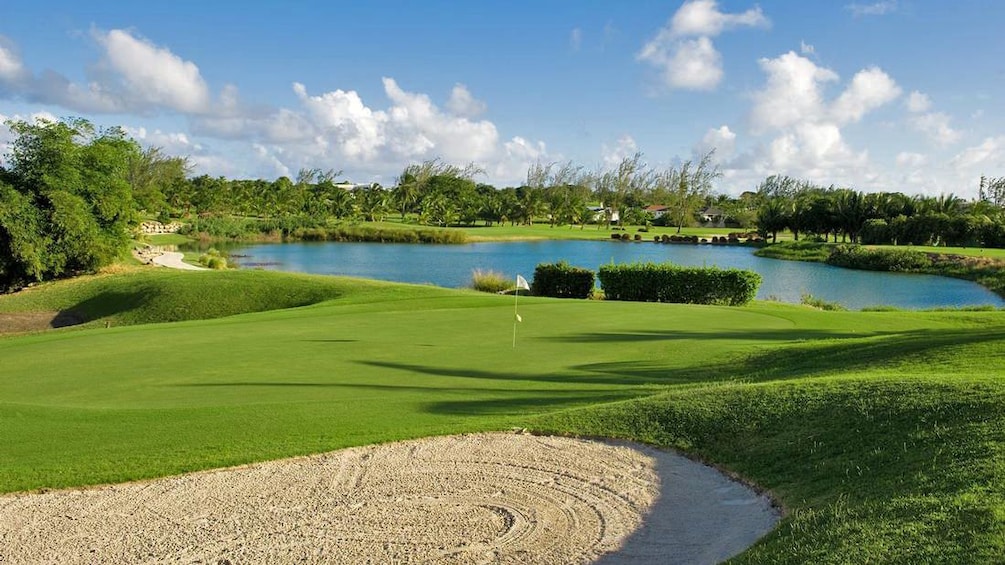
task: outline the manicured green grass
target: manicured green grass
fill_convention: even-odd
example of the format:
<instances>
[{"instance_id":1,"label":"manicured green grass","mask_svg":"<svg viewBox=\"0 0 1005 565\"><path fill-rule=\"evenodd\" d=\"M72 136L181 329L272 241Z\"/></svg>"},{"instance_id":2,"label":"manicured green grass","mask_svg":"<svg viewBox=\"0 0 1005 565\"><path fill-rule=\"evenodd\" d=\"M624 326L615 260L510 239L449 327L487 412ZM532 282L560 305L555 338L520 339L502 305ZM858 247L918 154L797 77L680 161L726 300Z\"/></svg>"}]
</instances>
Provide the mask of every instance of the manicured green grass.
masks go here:
<instances>
[{"instance_id":1,"label":"manicured green grass","mask_svg":"<svg viewBox=\"0 0 1005 565\"><path fill-rule=\"evenodd\" d=\"M973 257L985 257L1001 259L1005 259L1005 249L970 247L952 247L930 246L905 246L877 245L868 247L895 249L906 249L930 253L958 255Z\"/></svg>"},{"instance_id":2,"label":"manicured green grass","mask_svg":"<svg viewBox=\"0 0 1005 565\"><path fill-rule=\"evenodd\" d=\"M738 474L771 491L788 512L779 529L738 559L742 562L996 562L1005 552L1005 318L1000 312L825 312L794 305L758 303L742 308L521 298L517 346L512 348L513 297L427 287L331 278L333 299L305 307L175 323L49 332L0 339L0 492L114 482L413 437L519 426L546 432L629 438L678 448ZM316 277L252 271L237 283L230 272L181 273L169 278L159 272L160 298L182 304L201 297L221 297L259 284L273 289L256 297L276 306L275 289L310 286ZM159 312L139 303L116 313L126 319L155 319ZM55 296L34 302L56 304L56 285L30 291ZM128 308L146 309L142 316L128 316ZM9 297L0 299L0 308L12 308Z\"/></svg>"},{"instance_id":3,"label":"manicured green grass","mask_svg":"<svg viewBox=\"0 0 1005 565\"><path fill-rule=\"evenodd\" d=\"M648 232L639 232L639 226L626 226L624 230L611 230L601 226L588 224L582 227L578 225L551 226L546 223L539 222L532 225L495 224L491 226L477 225L469 227L452 227L447 229L451 231L460 231L466 234L469 241L497 241L547 239L569 239L573 240L590 239L609 239L612 233L627 233L633 236L638 232L645 241L652 241L654 235L675 235L678 229L653 226ZM681 235L696 235L700 237L724 236L734 232L742 232L747 230L731 228L693 228L687 227L682 229ZM384 222L368 224L377 227L425 227L410 223L402 223L397 215Z\"/></svg>"},{"instance_id":4,"label":"manicured green grass","mask_svg":"<svg viewBox=\"0 0 1005 565\"><path fill-rule=\"evenodd\" d=\"M405 286L389 290L390 285L384 282L310 275L288 274L255 270L218 272L213 274L158 268L133 268L120 273L90 276L46 283L12 295L0 295L0 312L38 312L71 311L91 325L111 326L217 318L242 313L298 307L336 298L361 295L378 290L387 293L407 293Z\"/></svg>"},{"instance_id":5,"label":"manicured green grass","mask_svg":"<svg viewBox=\"0 0 1005 565\"><path fill-rule=\"evenodd\" d=\"M145 241L152 245L181 245L190 243L194 241L192 238L178 234L153 234L145 236Z\"/></svg>"}]
</instances>

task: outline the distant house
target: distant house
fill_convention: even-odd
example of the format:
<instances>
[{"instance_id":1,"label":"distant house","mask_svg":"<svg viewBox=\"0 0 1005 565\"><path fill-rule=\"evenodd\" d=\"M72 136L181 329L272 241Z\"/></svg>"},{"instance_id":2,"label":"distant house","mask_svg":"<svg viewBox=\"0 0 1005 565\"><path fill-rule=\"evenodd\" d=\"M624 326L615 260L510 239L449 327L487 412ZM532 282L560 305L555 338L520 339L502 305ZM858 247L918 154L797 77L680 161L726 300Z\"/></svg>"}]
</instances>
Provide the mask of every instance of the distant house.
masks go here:
<instances>
[{"instance_id":1,"label":"distant house","mask_svg":"<svg viewBox=\"0 0 1005 565\"><path fill-rule=\"evenodd\" d=\"M335 183L334 186L338 188L352 192L362 189L369 189L377 187L383 188L379 184L375 183L365 183L359 184L348 181L342 181L344 182Z\"/></svg>"},{"instance_id":2,"label":"distant house","mask_svg":"<svg viewBox=\"0 0 1005 565\"><path fill-rule=\"evenodd\" d=\"M618 211L611 212L609 209L602 206L588 206L589 210L593 213L593 222L598 223L602 223L606 222L606 217L607 213L611 213L611 222L615 224L619 222L620 216Z\"/></svg>"},{"instance_id":3,"label":"distant house","mask_svg":"<svg viewBox=\"0 0 1005 565\"><path fill-rule=\"evenodd\" d=\"M653 219L657 219L661 218L665 215L670 212L670 207L662 205L651 205L643 209L647 212L652 215Z\"/></svg>"},{"instance_id":4,"label":"distant house","mask_svg":"<svg viewBox=\"0 0 1005 565\"><path fill-rule=\"evenodd\" d=\"M725 215L724 211L717 207L711 206L697 212L702 223L720 226L724 225Z\"/></svg>"}]
</instances>

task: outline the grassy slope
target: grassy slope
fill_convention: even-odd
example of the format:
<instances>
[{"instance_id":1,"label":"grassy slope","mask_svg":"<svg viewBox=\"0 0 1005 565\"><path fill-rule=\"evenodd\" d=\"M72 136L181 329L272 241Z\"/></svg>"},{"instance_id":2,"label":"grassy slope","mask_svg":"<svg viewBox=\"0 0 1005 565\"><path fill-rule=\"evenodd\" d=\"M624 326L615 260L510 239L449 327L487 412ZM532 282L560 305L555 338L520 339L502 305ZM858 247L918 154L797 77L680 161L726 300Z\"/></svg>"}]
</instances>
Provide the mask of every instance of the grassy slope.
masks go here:
<instances>
[{"instance_id":1,"label":"grassy slope","mask_svg":"<svg viewBox=\"0 0 1005 565\"><path fill-rule=\"evenodd\" d=\"M43 284L13 295L0 296L0 312L33 311L72 311L92 325L123 325L217 318L241 313L298 307L331 299L359 295L377 291L396 293L406 292L406 287L391 288L388 283L311 275L289 274L261 271L190 272L156 268L136 268L113 274L89 276Z\"/></svg>"},{"instance_id":2,"label":"grassy slope","mask_svg":"<svg viewBox=\"0 0 1005 565\"><path fill-rule=\"evenodd\" d=\"M770 488L791 512L778 530L742 558L752 562L993 561L1005 553L1005 347L1005 319L998 313L887 313L825 312L764 302L743 309L521 298L518 346L512 349L512 299L426 287L325 279L342 289L335 300L299 309L256 313L212 320L57 332L0 339L0 491L113 482L395 439L520 425L553 432L625 437L681 448ZM167 289L160 299L187 304L186 295L219 296L278 277L276 288L296 287L316 278L250 271L242 285L233 286L232 273L180 273L180 279L157 273ZM57 286L32 291L54 296L36 303L56 303Z\"/></svg>"}]
</instances>

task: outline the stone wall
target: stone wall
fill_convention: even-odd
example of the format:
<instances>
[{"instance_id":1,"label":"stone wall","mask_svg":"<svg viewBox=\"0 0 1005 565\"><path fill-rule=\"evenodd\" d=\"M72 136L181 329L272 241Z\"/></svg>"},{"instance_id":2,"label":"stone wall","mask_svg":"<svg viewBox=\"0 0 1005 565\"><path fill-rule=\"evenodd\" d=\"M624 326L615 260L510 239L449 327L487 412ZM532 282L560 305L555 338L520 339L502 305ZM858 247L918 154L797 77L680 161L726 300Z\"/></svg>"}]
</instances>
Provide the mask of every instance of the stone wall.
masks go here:
<instances>
[{"instance_id":1,"label":"stone wall","mask_svg":"<svg viewBox=\"0 0 1005 565\"><path fill-rule=\"evenodd\" d=\"M172 222L168 224L163 224L156 221L145 221L140 224L140 231L144 234L158 234L177 233L184 224L177 222Z\"/></svg>"}]
</instances>

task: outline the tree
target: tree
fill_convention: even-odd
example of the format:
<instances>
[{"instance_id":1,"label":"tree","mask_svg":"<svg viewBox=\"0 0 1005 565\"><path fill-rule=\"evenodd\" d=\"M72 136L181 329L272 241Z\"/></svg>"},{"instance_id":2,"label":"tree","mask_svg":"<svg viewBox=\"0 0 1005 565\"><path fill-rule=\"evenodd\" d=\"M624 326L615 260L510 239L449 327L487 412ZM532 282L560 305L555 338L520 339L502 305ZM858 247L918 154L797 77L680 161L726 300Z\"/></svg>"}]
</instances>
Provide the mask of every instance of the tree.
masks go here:
<instances>
[{"instance_id":1,"label":"tree","mask_svg":"<svg viewBox=\"0 0 1005 565\"><path fill-rule=\"evenodd\" d=\"M772 242L777 242L777 233L784 230L789 223L788 208L786 199L778 197L767 199L763 202L758 210L757 219L757 228L758 232L762 237L766 238L770 235Z\"/></svg>"},{"instance_id":2,"label":"tree","mask_svg":"<svg viewBox=\"0 0 1005 565\"><path fill-rule=\"evenodd\" d=\"M169 207L168 196L177 185L184 183L190 170L187 158L166 156L160 148L152 147L134 154L129 161L127 180L131 187L134 201L137 209L146 211L155 215L167 211Z\"/></svg>"},{"instance_id":3,"label":"tree","mask_svg":"<svg viewBox=\"0 0 1005 565\"><path fill-rule=\"evenodd\" d=\"M631 199L641 200L643 195L648 194L657 182L657 174L642 161L642 153L637 152L633 156L623 158L615 169L599 173L594 177L596 185L595 196L600 200L604 210L604 224L609 228L615 217L620 217L622 211Z\"/></svg>"},{"instance_id":4,"label":"tree","mask_svg":"<svg viewBox=\"0 0 1005 565\"><path fill-rule=\"evenodd\" d=\"M391 207L391 195L378 184L373 185L357 187L355 191L355 198L358 205L359 209L365 220L373 222L383 221Z\"/></svg>"},{"instance_id":5,"label":"tree","mask_svg":"<svg viewBox=\"0 0 1005 565\"><path fill-rule=\"evenodd\" d=\"M9 161L10 168L2 176L6 180L0 183L0 289L17 288L30 282L65 276L84 271L92 271L109 263L128 249L129 237L128 228L133 219L132 190L129 181L130 166L141 154L140 147L118 128L97 131L87 120L77 119L59 122L39 120L34 123L11 121L8 126L15 135Z\"/></svg>"},{"instance_id":6,"label":"tree","mask_svg":"<svg viewBox=\"0 0 1005 565\"><path fill-rule=\"evenodd\" d=\"M476 176L485 172L482 168L472 163L463 167L447 164L437 158L417 163L409 164L398 177L396 185L392 192L394 202L403 220L408 212L421 211L423 200L430 194L430 183L434 177L452 177L470 181Z\"/></svg>"},{"instance_id":7,"label":"tree","mask_svg":"<svg viewBox=\"0 0 1005 565\"><path fill-rule=\"evenodd\" d=\"M711 192L713 181L723 175L713 162L714 150L704 154L696 165L691 160L685 161L679 168L671 168L660 175L661 183L669 189L669 199L670 215L673 225L677 226L677 233L680 233L682 228L695 213Z\"/></svg>"},{"instance_id":8,"label":"tree","mask_svg":"<svg viewBox=\"0 0 1005 565\"><path fill-rule=\"evenodd\" d=\"M1000 209L1005 208L1005 177L986 177L981 175L978 194L979 201L987 202Z\"/></svg>"}]
</instances>

